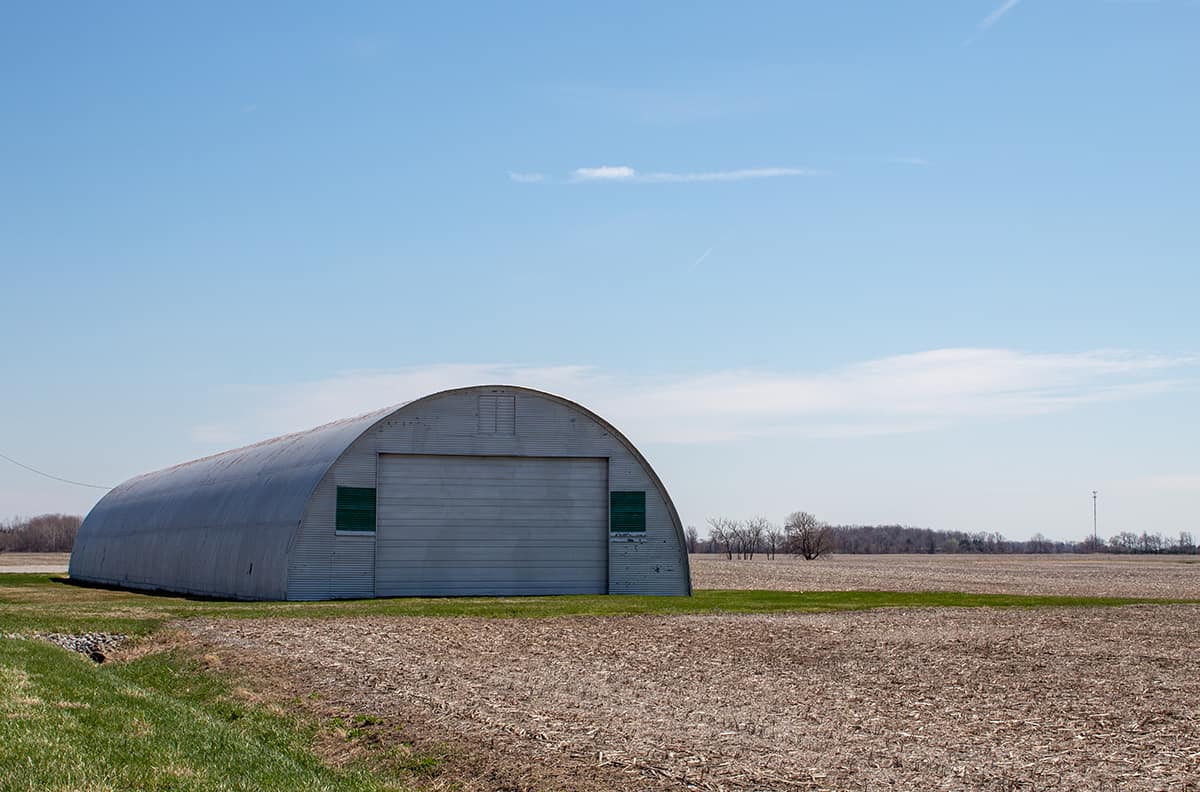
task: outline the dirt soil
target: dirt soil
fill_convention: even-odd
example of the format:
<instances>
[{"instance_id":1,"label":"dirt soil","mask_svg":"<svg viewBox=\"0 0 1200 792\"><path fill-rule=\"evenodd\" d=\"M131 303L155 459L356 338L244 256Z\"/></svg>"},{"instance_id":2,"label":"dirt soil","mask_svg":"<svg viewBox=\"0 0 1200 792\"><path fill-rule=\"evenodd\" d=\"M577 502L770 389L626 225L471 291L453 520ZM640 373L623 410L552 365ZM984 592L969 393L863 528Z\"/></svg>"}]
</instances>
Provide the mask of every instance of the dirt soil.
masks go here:
<instances>
[{"instance_id":1,"label":"dirt soil","mask_svg":"<svg viewBox=\"0 0 1200 792\"><path fill-rule=\"evenodd\" d=\"M690 555L693 584L698 589L767 589L797 591L843 590L950 591L1055 595L1153 597L1187 599L1200 599L1200 556L1024 555L834 555L811 561L780 556L775 559L728 560L722 555Z\"/></svg>"},{"instance_id":2,"label":"dirt soil","mask_svg":"<svg viewBox=\"0 0 1200 792\"><path fill-rule=\"evenodd\" d=\"M70 553L0 553L0 573L65 573L68 569Z\"/></svg>"},{"instance_id":3,"label":"dirt soil","mask_svg":"<svg viewBox=\"0 0 1200 792\"><path fill-rule=\"evenodd\" d=\"M1200 605L1089 609L937 609L815 614L485 620L469 618L189 621L180 626L242 668L287 688L276 693L304 698L313 691L332 707L386 718L451 748L450 781L466 789L824 789L887 790L1200 789Z\"/></svg>"}]
</instances>

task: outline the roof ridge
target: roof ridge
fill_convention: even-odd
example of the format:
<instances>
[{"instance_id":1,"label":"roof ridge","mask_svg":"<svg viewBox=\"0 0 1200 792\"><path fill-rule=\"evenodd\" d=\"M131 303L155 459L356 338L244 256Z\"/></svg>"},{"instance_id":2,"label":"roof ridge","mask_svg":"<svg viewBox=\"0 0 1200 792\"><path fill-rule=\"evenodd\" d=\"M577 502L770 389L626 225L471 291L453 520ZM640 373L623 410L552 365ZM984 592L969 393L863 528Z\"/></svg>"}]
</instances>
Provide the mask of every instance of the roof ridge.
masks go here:
<instances>
[{"instance_id":1,"label":"roof ridge","mask_svg":"<svg viewBox=\"0 0 1200 792\"><path fill-rule=\"evenodd\" d=\"M233 454L286 441L330 429L334 427L359 421L398 409L409 402L402 402L385 407L372 410L353 416L334 420L308 429L287 433L245 445L221 451L194 459L188 460L135 476L118 485L114 490L123 488L128 484L153 476Z\"/></svg>"}]
</instances>

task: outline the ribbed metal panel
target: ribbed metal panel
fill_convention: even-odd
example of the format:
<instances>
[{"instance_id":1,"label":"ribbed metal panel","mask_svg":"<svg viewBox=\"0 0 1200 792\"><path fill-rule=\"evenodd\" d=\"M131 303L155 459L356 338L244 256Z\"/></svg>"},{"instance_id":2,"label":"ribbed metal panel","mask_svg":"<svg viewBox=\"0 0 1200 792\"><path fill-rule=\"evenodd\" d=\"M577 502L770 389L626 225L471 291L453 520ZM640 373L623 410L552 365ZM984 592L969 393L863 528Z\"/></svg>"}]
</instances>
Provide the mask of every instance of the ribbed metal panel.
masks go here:
<instances>
[{"instance_id":1,"label":"ribbed metal panel","mask_svg":"<svg viewBox=\"0 0 1200 792\"><path fill-rule=\"evenodd\" d=\"M287 598L293 600L309 600L368 597L374 595L374 535L340 536L336 534L336 486L376 487L375 432L368 432L355 440L326 475L313 495L289 559Z\"/></svg>"},{"instance_id":2,"label":"ribbed metal panel","mask_svg":"<svg viewBox=\"0 0 1200 792\"><path fill-rule=\"evenodd\" d=\"M331 595L330 577L332 570L333 548L335 537L336 505L336 478L327 475L314 492L295 542L289 554L287 598L293 600L311 600L328 599Z\"/></svg>"},{"instance_id":3,"label":"ribbed metal panel","mask_svg":"<svg viewBox=\"0 0 1200 792\"><path fill-rule=\"evenodd\" d=\"M287 594L288 551L302 522L315 487L351 443L394 407L303 432L280 437L133 478L106 494L83 520L70 561L70 575L77 579L138 588L160 589L234 598L279 599Z\"/></svg>"},{"instance_id":4,"label":"ribbed metal panel","mask_svg":"<svg viewBox=\"0 0 1200 792\"><path fill-rule=\"evenodd\" d=\"M511 395L488 393L484 393L477 396L477 428L479 434L490 435L515 435L515 397Z\"/></svg>"},{"instance_id":5,"label":"ribbed metal panel","mask_svg":"<svg viewBox=\"0 0 1200 792\"><path fill-rule=\"evenodd\" d=\"M379 456L379 528L376 564L376 593L381 596L412 595L513 595L555 593L605 593L607 589L607 459L528 457L397 455Z\"/></svg>"},{"instance_id":6,"label":"ribbed metal panel","mask_svg":"<svg viewBox=\"0 0 1200 792\"><path fill-rule=\"evenodd\" d=\"M330 598L365 598L375 596L374 575L376 539L374 535L352 536L343 534L335 537L330 579L329 594Z\"/></svg>"}]
</instances>

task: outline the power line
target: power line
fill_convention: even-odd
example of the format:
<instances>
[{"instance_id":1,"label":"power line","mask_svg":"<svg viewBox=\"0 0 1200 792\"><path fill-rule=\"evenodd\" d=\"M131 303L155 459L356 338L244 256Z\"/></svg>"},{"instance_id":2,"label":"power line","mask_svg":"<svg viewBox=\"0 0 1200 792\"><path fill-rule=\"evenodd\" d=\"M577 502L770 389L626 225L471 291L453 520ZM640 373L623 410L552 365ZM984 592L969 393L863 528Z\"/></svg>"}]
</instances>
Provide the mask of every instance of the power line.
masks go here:
<instances>
[{"instance_id":1,"label":"power line","mask_svg":"<svg viewBox=\"0 0 1200 792\"><path fill-rule=\"evenodd\" d=\"M114 489L108 486L91 484L75 481L50 474L32 467L1 453L0 457L20 467L37 474L57 481L80 486L108 490Z\"/></svg>"}]
</instances>

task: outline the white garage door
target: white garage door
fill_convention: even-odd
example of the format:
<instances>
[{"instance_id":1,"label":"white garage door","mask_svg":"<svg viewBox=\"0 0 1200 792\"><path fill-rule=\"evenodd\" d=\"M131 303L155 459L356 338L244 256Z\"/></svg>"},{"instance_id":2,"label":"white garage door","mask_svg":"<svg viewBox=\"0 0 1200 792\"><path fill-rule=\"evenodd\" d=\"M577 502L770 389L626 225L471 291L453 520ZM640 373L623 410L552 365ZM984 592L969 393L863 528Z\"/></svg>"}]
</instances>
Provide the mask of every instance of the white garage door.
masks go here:
<instances>
[{"instance_id":1,"label":"white garage door","mask_svg":"<svg viewBox=\"0 0 1200 792\"><path fill-rule=\"evenodd\" d=\"M383 455L379 456L375 596L432 595L508 595L562 593L607 593L607 459L579 458Z\"/></svg>"}]
</instances>

